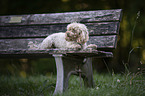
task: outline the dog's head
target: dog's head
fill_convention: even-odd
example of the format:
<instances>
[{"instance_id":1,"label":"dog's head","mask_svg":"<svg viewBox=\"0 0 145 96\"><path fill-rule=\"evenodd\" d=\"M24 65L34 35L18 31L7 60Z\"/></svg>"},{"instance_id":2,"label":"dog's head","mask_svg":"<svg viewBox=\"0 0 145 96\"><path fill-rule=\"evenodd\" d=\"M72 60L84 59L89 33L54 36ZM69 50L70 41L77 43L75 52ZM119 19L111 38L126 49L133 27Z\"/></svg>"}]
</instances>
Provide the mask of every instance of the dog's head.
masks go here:
<instances>
[{"instance_id":1,"label":"dog's head","mask_svg":"<svg viewBox=\"0 0 145 96\"><path fill-rule=\"evenodd\" d=\"M66 41L74 41L80 44L83 44L87 42L89 38L89 35L87 27L83 24L79 23L72 23L67 26L67 30L65 36Z\"/></svg>"}]
</instances>

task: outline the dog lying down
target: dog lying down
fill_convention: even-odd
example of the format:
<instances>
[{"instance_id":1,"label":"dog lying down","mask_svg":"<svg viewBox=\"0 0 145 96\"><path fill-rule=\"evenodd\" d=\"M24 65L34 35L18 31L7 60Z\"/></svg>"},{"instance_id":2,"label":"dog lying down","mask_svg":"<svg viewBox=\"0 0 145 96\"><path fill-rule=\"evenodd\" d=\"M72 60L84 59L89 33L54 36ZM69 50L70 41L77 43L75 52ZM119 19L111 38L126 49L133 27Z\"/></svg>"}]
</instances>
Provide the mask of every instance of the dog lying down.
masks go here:
<instances>
[{"instance_id":1,"label":"dog lying down","mask_svg":"<svg viewBox=\"0 0 145 96\"><path fill-rule=\"evenodd\" d=\"M91 48L96 50L97 49L97 45L93 44L87 45L87 41L89 40L89 33L87 28L84 24L78 23L70 23L72 24L68 24L67 29L68 30L64 33L60 32L61 33L55 33L50 35L43 40L42 43L41 43L37 45L32 42L33 41L29 42L29 44L28 45L30 49L50 49L55 48L60 49L64 49L68 50L67 49L79 50L83 49L82 50L84 49Z\"/></svg>"}]
</instances>

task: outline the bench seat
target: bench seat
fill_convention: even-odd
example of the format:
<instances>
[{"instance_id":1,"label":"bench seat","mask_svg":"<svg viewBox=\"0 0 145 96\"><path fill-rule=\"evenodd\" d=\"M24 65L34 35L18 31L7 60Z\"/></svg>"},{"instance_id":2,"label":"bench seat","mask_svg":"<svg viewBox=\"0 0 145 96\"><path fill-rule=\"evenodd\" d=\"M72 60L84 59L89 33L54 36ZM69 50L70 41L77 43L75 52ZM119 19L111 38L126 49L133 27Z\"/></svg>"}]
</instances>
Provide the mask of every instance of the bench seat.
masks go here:
<instances>
[{"instance_id":1,"label":"bench seat","mask_svg":"<svg viewBox=\"0 0 145 96\"><path fill-rule=\"evenodd\" d=\"M82 50L78 51L74 50L68 50L52 49L46 49L44 50L6 50L0 51L0 57L3 58L7 58L5 57L10 58L17 58L15 57L20 58L28 58L28 57L30 58L37 57L41 58L44 57L42 58L47 57L52 57L52 54L63 54L65 56L77 57L81 58L82 56L82 58L87 57L91 57L102 58L109 57L113 57L113 53L111 52L109 52L94 50L89 49L91 50L86 49L88 50Z\"/></svg>"}]
</instances>

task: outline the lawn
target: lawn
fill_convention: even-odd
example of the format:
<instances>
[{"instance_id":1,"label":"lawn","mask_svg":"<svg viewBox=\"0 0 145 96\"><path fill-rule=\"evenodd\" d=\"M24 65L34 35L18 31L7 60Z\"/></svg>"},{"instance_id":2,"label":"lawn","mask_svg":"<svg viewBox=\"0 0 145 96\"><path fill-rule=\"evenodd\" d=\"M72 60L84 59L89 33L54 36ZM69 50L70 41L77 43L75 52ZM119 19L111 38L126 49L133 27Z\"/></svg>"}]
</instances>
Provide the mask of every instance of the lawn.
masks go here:
<instances>
[{"instance_id":1,"label":"lawn","mask_svg":"<svg viewBox=\"0 0 145 96\"><path fill-rule=\"evenodd\" d=\"M145 77L142 75L138 73L134 74L129 73L125 74L111 74L113 75L107 74L96 74L95 72L94 76L95 88L85 88L80 86L80 80L78 77L74 76L71 77L69 83L69 88L62 94L57 96L145 96ZM52 96L55 88L56 76L48 76L38 75L36 76L30 76L26 78L19 77L13 76L0 76L0 96Z\"/></svg>"}]
</instances>

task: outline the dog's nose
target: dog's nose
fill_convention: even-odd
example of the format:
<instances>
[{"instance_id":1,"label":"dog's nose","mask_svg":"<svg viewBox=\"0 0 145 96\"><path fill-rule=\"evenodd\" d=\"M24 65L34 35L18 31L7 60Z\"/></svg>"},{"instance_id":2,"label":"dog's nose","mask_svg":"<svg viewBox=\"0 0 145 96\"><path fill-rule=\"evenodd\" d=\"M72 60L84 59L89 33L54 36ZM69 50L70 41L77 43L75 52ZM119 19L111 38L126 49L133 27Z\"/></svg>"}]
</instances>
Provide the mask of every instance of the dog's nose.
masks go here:
<instances>
[{"instance_id":1,"label":"dog's nose","mask_svg":"<svg viewBox=\"0 0 145 96\"><path fill-rule=\"evenodd\" d=\"M68 38L70 35L70 33L67 33Z\"/></svg>"}]
</instances>

